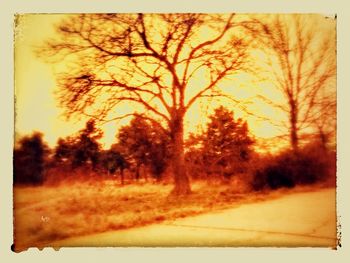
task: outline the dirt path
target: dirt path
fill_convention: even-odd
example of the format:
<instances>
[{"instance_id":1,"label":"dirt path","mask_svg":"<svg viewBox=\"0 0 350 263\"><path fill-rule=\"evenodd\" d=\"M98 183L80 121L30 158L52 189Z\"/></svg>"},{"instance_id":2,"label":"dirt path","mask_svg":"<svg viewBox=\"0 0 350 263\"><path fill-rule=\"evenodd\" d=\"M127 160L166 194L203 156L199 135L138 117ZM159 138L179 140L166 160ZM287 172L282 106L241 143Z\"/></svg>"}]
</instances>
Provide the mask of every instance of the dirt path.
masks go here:
<instances>
[{"instance_id":1,"label":"dirt path","mask_svg":"<svg viewBox=\"0 0 350 263\"><path fill-rule=\"evenodd\" d=\"M243 205L239 207L218 212L166 222L160 224L87 236L67 239L54 243L54 246L64 247L75 246L81 247L92 246L138 246L142 247L149 246L238 246L249 247L253 246L312 247L336 247L336 222L335 189L324 189L316 192L298 193L287 195L277 199L251 204Z\"/></svg>"}]
</instances>

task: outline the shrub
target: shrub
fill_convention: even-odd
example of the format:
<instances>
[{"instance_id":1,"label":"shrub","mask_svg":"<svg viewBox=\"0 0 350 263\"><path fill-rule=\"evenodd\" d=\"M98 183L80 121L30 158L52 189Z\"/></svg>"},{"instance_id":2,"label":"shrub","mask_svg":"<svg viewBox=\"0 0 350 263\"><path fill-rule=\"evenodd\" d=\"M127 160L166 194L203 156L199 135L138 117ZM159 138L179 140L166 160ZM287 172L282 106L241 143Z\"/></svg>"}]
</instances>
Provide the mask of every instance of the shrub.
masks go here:
<instances>
[{"instance_id":1,"label":"shrub","mask_svg":"<svg viewBox=\"0 0 350 263\"><path fill-rule=\"evenodd\" d=\"M306 185L328 180L335 175L334 154L330 152L323 151L315 147L310 146L302 149L300 151L297 155L289 151L279 154L264 167L255 171L252 186L254 190L269 189L275 189L283 187L291 188L297 185Z\"/></svg>"}]
</instances>

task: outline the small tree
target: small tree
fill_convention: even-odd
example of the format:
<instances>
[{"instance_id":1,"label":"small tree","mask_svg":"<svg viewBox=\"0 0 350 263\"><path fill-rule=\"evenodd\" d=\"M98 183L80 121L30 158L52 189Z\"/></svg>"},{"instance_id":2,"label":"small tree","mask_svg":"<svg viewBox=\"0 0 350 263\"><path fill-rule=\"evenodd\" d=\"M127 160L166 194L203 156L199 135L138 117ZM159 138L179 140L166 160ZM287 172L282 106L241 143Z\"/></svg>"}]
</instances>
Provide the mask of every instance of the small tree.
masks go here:
<instances>
[{"instance_id":1,"label":"small tree","mask_svg":"<svg viewBox=\"0 0 350 263\"><path fill-rule=\"evenodd\" d=\"M89 120L86 124L85 128L79 132L78 139L76 144L74 157L73 162L73 166L77 167L81 166L90 162L94 170L98 163L99 156L99 152L101 147L98 141L102 136L102 132L96 128L94 120Z\"/></svg>"},{"instance_id":2,"label":"small tree","mask_svg":"<svg viewBox=\"0 0 350 263\"><path fill-rule=\"evenodd\" d=\"M31 184L35 185L42 184L44 180L44 171L46 159L49 152L49 149L47 145L43 140L43 134L35 131L32 135L24 137L20 139L15 147L14 152L14 158L13 162L14 168L14 184Z\"/></svg>"},{"instance_id":3,"label":"small tree","mask_svg":"<svg viewBox=\"0 0 350 263\"><path fill-rule=\"evenodd\" d=\"M265 96L261 96L263 99L276 109L286 113L289 119L283 125L289 129L290 144L293 149L294 153L298 152L302 135L310 133L310 129L314 129L316 133L320 135L324 147L326 143L326 135L334 133L335 129L336 109L336 23L330 19L326 19L319 15L307 15L293 14L291 15L281 15L269 16L266 23L260 23L262 26L260 33L264 36L261 43L261 47L265 47L264 51L268 57L269 74L273 73L272 80L277 92L278 92L284 97L284 101L276 101Z\"/></svg>"},{"instance_id":4,"label":"small tree","mask_svg":"<svg viewBox=\"0 0 350 263\"><path fill-rule=\"evenodd\" d=\"M68 162L72 168L82 167L90 162L94 170L96 168L99 160L99 154L101 147L98 141L102 136L102 132L96 128L94 120L89 120L86 124L85 128L79 131L77 135L68 137L64 139L60 138L55 149L55 153L54 158L56 162Z\"/></svg>"},{"instance_id":5,"label":"small tree","mask_svg":"<svg viewBox=\"0 0 350 263\"><path fill-rule=\"evenodd\" d=\"M128 126L125 126L120 129L118 137L119 143L119 147L124 154L135 165L136 171L136 179L139 180L139 170L142 165L149 167L154 177L160 180L162 174L166 168L170 154L169 148L170 142L170 138L164 131L164 130L139 117L135 117Z\"/></svg>"},{"instance_id":6,"label":"small tree","mask_svg":"<svg viewBox=\"0 0 350 263\"><path fill-rule=\"evenodd\" d=\"M101 152L100 156L100 160L99 162L101 166L104 171L107 171L108 175L113 174L118 170L119 170L121 179L121 183L123 186L124 182L124 171L129 165L125 158L123 156L120 152L112 148L109 150Z\"/></svg>"},{"instance_id":7,"label":"small tree","mask_svg":"<svg viewBox=\"0 0 350 263\"><path fill-rule=\"evenodd\" d=\"M72 137L69 137L65 138L59 138L57 142L57 144L54 150L54 154L53 158L55 165L61 165L65 163L69 163L71 165L73 161L73 158L75 149L75 145L74 138Z\"/></svg>"},{"instance_id":8,"label":"small tree","mask_svg":"<svg viewBox=\"0 0 350 263\"><path fill-rule=\"evenodd\" d=\"M201 145L200 149L202 162L206 167L208 173L220 174L222 176L229 177L235 173L242 172L244 168L244 164L250 159L251 147L254 141L249 135L248 126L246 122L241 119L235 120L232 112L221 106L215 110L213 115L209 116L209 122L206 130L199 141ZM197 155L197 162L200 162Z\"/></svg>"}]
</instances>

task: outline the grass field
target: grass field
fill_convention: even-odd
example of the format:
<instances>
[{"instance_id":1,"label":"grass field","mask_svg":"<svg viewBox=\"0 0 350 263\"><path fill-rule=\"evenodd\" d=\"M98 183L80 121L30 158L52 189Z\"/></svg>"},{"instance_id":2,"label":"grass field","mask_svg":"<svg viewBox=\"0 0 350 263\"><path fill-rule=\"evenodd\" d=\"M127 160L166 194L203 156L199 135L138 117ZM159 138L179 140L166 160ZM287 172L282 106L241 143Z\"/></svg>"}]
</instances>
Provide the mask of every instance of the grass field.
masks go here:
<instances>
[{"instance_id":1,"label":"grass field","mask_svg":"<svg viewBox=\"0 0 350 263\"><path fill-rule=\"evenodd\" d=\"M15 250L20 251L32 247L48 247L52 242L66 238L140 226L212 211L229 208L248 203L274 198L291 191L310 191L310 187L291 189L282 189L272 192L246 193L233 184L224 184L192 183L193 194L179 199L168 195L173 186L169 184L161 184L141 183L122 186L116 181L110 180L108 181L98 181L67 183L56 186L24 187L14 187L14 228Z\"/></svg>"}]
</instances>

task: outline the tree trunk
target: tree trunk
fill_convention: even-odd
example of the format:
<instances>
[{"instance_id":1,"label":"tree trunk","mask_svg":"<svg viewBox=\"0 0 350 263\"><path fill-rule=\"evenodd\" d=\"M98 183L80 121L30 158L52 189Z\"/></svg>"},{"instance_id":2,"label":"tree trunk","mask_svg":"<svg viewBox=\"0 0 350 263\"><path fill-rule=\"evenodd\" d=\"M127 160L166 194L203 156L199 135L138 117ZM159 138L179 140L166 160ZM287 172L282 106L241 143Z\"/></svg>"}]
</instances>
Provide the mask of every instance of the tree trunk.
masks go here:
<instances>
[{"instance_id":1,"label":"tree trunk","mask_svg":"<svg viewBox=\"0 0 350 263\"><path fill-rule=\"evenodd\" d=\"M292 102L290 106L291 106L290 119L291 130L290 131L290 140L293 151L296 155L298 153L299 143L298 133L297 122L297 108L295 102Z\"/></svg>"},{"instance_id":2,"label":"tree trunk","mask_svg":"<svg viewBox=\"0 0 350 263\"><path fill-rule=\"evenodd\" d=\"M325 152L327 151L327 144L328 140L327 136L324 132L320 126L318 128L319 132L320 142L322 150Z\"/></svg>"},{"instance_id":3,"label":"tree trunk","mask_svg":"<svg viewBox=\"0 0 350 263\"><path fill-rule=\"evenodd\" d=\"M172 124L170 128L171 129L172 149L172 167L174 179L174 189L172 190L172 194L177 195L186 195L192 192L191 191L190 184L185 165L184 152L184 144L183 121L183 114L177 112L177 113L174 117L173 115Z\"/></svg>"},{"instance_id":4,"label":"tree trunk","mask_svg":"<svg viewBox=\"0 0 350 263\"><path fill-rule=\"evenodd\" d=\"M135 174L135 178L138 183L140 176L140 166L141 165L137 164Z\"/></svg>"},{"instance_id":5,"label":"tree trunk","mask_svg":"<svg viewBox=\"0 0 350 263\"><path fill-rule=\"evenodd\" d=\"M298 151L298 139L297 130L296 128L294 123L294 125L292 124L291 132L290 136L292 148L294 153L297 153Z\"/></svg>"},{"instance_id":6,"label":"tree trunk","mask_svg":"<svg viewBox=\"0 0 350 263\"><path fill-rule=\"evenodd\" d=\"M120 168L121 183L121 185L124 185L124 169Z\"/></svg>"}]
</instances>

